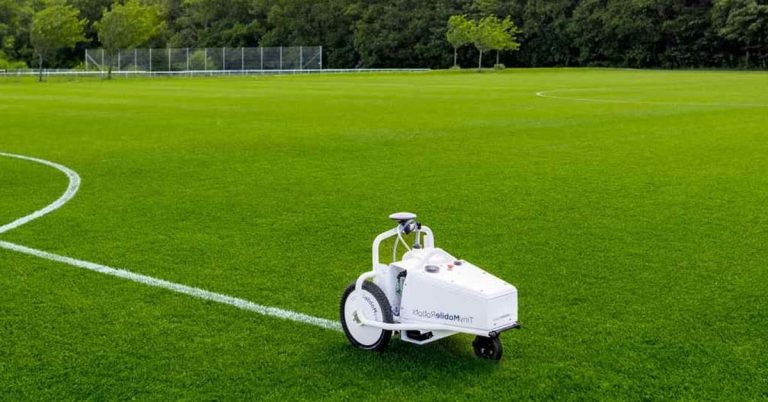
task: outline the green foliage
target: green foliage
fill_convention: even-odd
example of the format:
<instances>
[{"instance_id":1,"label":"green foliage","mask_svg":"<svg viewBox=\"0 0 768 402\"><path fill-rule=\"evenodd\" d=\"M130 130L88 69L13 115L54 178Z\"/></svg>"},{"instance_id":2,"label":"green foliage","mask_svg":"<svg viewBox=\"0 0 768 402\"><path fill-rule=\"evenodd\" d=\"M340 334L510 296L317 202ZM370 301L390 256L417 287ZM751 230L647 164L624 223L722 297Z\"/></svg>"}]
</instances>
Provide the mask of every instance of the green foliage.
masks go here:
<instances>
[{"instance_id":1,"label":"green foliage","mask_svg":"<svg viewBox=\"0 0 768 402\"><path fill-rule=\"evenodd\" d=\"M27 64L23 61L19 61L9 60L5 54L0 50L0 70L11 70L24 69L28 68Z\"/></svg>"},{"instance_id":2,"label":"green foliage","mask_svg":"<svg viewBox=\"0 0 768 402\"><path fill-rule=\"evenodd\" d=\"M206 51L202 49L190 53L189 59L190 69L195 70L216 70L220 68L218 61L212 57L206 55Z\"/></svg>"},{"instance_id":3,"label":"green foliage","mask_svg":"<svg viewBox=\"0 0 768 402\"><path fill-rule=\"evenodd\" d=\"M472 43L482 56L483 53L492 49L496 42L496 22L497 18L488 16L478 21L473 23L471 31L471 37Z\"/></svg>"},{"instance_id":4,"label":"green foliage","mask_svg":"<svg viewBox=\"0 0 768 402\"><path fill-rule=\"evenodd\" d=\"M659 44L664 38L663 32L659 28L662 22L658 15L657 4L646 1L609 2L607 6L603 4L603 0L585 0L575 9L571 27L575 46L580 49L579 61L583 64L608 65L618 65L630 67L644 67L659 64L660 54Z\"/></svg>"},{"instance_id":5,"label":"green foliage","mask_svg":"<svg viewBox=\"0 0 768 402\"><path fill-rule=\"evenodd\" d=\"M264 33L263 25L267 17L266 1L244 0L183 0L178 15L170 24L173 32L169 41L171 46L182 47L230 47L253 46L257 45L259 37Z\"/></svg>"},{"instance_id":6,"label":"green foliage","mask_svg":"<svg viewBox=\"0 0 768 402\"><path fill-rule=\"evenodd\" d=\"M119 49L126 49L135 48L144 44L161 30L165 24L160 20L160 9L157 5L151 6L143 5L137 0L127 0L124 4L114 3L109 11L105 10L100 21L93 24L102 46L109 56L108 71L108 77L111 77L114 56Z\"/></svg>"},{"instance_id":7,"label":"green foliage","mask_svg":"<svg viewBox=\"0 0 768 402\"><path fill-rule=\"evenodd\" d=\"M501 0L472 0L469 4L469 10L472 15L477 19L481 19L485 17L492 16L501 16L502 12L503 4Z\"/></svg>"},{"instance_id":8,"label":"green foliage","mask_svg":"<svg viewBox=\"0 0 768 402\"><path fill-rule=\"evenodd\" d=\"M429 67L442 68L467 62L478 54L462 45L462 30L445 23L453 15L479 21L487 17L510 18L521 30L515 40L526 45L514 52L497 52L501 64L525 66L601 66L686 68L695 67L768 67L768 2L764 0L443 0L428 1L408 0L210 0L132 0L144 6L158 10L158 18L165 22L144 45L155 47L218 47L322 45L326 66L345 68L362 67ZM29 31L32 15L46 4L38 0L0 0L0 48L9 58L31 62L33 57ZM68 0L85 20L85 42L74 51L57 51L50 60L60 59L58 65L71 65L81 58L82 47L105 47L96 30L97 23L114 0Z\"/></svg>"},{"instance_id":9,"label":"green foliage","mask_svg":"<svg viewBox=\"0 0 768 402\"><path fill-rule=\"evenodd\" d=\"M520 44L517 40L517 35L521 32L508 16L507 17L503 19L496 18L493 22L492 31L492 49L497 51L506 50L517 50L520 48Z\"/></svg>"},{"instance_id":10,"label":"green foliage","mask_svg":"<svg viewBox=\"0 0 768 402\"><path fill-rule=\"evenodd\" d=\"M713 22L719 34L726 39L740 44L745 51L745 65L749 67L751 54L756 51L759 53L762 65L766 67L766 56L768 56L768 4L762 4L755 0L716 0L712 12Z\"/></svg>"},{"instance_id":11,"label":"green foliage","mask_svg":"<svg viewBox=\"0 0 768 402\"><path fill-rule=\"evenodd\" d=\"M360 3L350 11L357 21L354 32L354 45L361 58L359 66L372 67L442 67L450 65L450 46L447 42L445 34L447 29L446 22L450 16L460 12L460 5L450 1L395 0L388 2Z\"/></svg>"},{"instance_id":12,"label":"green foliage","mask_svg":"<svg viewBox=\"0 0 768 402\"><path fill-rule=\"evenodd\" d=\"M343 67L356 65L359 59L356 55L354 41L350 40L354 35L355 21L353 17L354 11L350 12L350 8L354 2L350 0L317 0L313 1L273 0L270 5L266 7L267 13L265 31L258 44L265 46L281 46L322 45L324 49L324 61L327 67Z\"/></svg>"},{"instance_id":13,"label":"green foliage","mask_svg":"<svg viewBox=\"0 0 768 402\"><path fill-rule=\"evenodd\" d=\"M453 15L448 20L448 28L446 32L446 38L454 49L454 67L458 66L457 56L458 54L458 49L472 42L472 34L473 24L463 15Z\"/></svg>"},{"instance_id":14,"label":"green foliage","mask_svg":"<svg viewBox=\"0 0 768 402\"><path fill-rule=\"evenodd\" d=\"M448 23L448 28L446 33L446 37L449 43L455 48L459 48L471 42L472 40L472 32L473 24L463 15L454 15L449 18Z\"/></svg>"},{"instance_id":15,"label":"green foliage","mask_svg":"<svg viewBox=\"0 0 768 402\"><path fill-rule=\"evenodd\" d=\"M29 43L29 30L33 13L31 5L27 2L12 0L0 0L0 51L4 54L6 59L17 59L28 58L31 54L31 47Z\"/></svg>"},{"instance_id":16,"label":"green foliage","mask_svg":"<svg viewBox=\"0 0 768 402\"><path fill-rule=\"evenodd\" d=\"M500 64L498 56L498 52L505 50L517 50L520 46L516 39L516 35L520 32L519 30L509 17L503 19L493 16L486 16L479 21L471 23L470 35L472 43L478 51L478 68L482 68L482 57L484 53L490 50L497 50L497 58L496 65Z\"/></svg>"},{"instance_id":17,"label":"green foliage","mask_svg":"<svg viewBox=\"0 0 768 402\"><path fill-rule=\"evenodd\" d=\"M163 23L160 19L160 10L158 6L145 6L137 0L127 0L124 4L114 3L109 11L105 10L100 21L93 24L98 34L98 38L104 49L111 53L119 49L128 49L138 47L144 44L162 29Z\"/></svg>"},{"instance_id":18,"label":"green foliage","mask_svg":"<svg viewBox=\"0 0 768 402\"><path fill-rule=\"evenodd\" d=\"M30 42L38 57L40 72L39 80L42 80L42 68L44 60L60 49L73 47L79 42L84 41L83 30L86 23L86 19L79 19L79 11L62 0L50 0L45 3L45 8L35 13L32 19L30 34Z\"/></svg>"}]
</instances>

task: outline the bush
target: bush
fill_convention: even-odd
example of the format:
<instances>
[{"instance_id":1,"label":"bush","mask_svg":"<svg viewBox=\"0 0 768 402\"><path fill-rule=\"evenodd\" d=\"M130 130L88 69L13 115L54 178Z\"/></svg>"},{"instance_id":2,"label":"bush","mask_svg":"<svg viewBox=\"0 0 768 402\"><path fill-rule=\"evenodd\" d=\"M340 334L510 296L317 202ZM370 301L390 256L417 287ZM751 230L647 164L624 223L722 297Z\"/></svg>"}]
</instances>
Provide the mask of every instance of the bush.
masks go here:
<instances>
[{"instance_id":1,"label":"bush","mask_svg":"<svg viewBox=\"0 0 768 402\"><path fill-rule=\"evenodd\" d=\"M0 70L10 70L25 69L29 69L26 63L22 61L7 60L6 56L0 51Z\"/></svg>"},{"instance_id":2,"label":"bush","mask_svg":"<svg viewBox=\"0 0 768 402\"><path fill-rule=\"evenodd\" d=\"M218 70L219 66L218 62L213 59L210 54L206 57L206 53L202 50L198 50L189 55L191 56L189 58L190 69L195 70ZM186 70L186 64L185 67Z\"/></svg>"}]
</instances>

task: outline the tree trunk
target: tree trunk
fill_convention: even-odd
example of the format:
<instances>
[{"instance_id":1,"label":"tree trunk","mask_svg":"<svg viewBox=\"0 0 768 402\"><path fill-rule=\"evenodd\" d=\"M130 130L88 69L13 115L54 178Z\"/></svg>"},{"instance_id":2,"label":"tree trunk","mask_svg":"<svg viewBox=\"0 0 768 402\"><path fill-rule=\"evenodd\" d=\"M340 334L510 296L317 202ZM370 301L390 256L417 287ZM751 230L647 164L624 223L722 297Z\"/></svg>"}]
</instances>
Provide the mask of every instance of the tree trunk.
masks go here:
<instances>
[{"instance_id":1,"label":"tree trunk","mask_svg":"<svg viewBox=\"0 0 768 402\"><path fill-rule=\"evenodd\" d=\"M746 53L745 68L748 69L749 69L750 65L750 52L749 48L747 48Z\"/></svg>"},{"instance_id":2,"label":"tree trunk","mask_svg":"<svg viewBox=\"0 0 768 402\"><path fill-rule=\"evenodd\" d=\"M115 52L113 51L114 52L109 52L109 57L108 68L108 72L107 79L110 80L111 80L112 77L111 76L113 68L113 62L115 58Z\"/></svg>"},{"instance_id":3,"label":"tree trunk","mask_svg":"<svg viewBox=\"0 0 768 402\"><path fill-rule=\"evenodd\" d=\"M746 69L749 69L750 65L750 41L747 41L746 52L746 59L745 61L746 65Z\"/></svg>"},{"instance_id":4,"label":"tree trunk","mask_svg":"<svg viewBox=\"0 0 768 402\"><path fill-rule=\"evenodd\" d=\"M454 62L453 66L456 67L457 65L457 49L458 48L454 47Z\"/></svg>"},{"instance_id":5,"label":"tree trunk","mask_svg":"<svg viewBox=\"0 0 768 402\"><path fill-rule=\"evenodd\" d=\"M483 53L484 52L480 51L479 54L478 71L481 71L482 69L482 59Z\"/></svg>"},{"instance_id":6,"label":"tree trunk","mask_svg":"<svg viewBox=\"0 0 768 402\"><path fill-rule=\"evenodd\" d=\"M39 55L39 78L38 76L39 82L42 82L43 80L43 72L42 68L43 64L43 59L42 55Z\"/></svg>"},{"instance_id":7,"label":"tree trunk","mask_svg":"<svg viewBox=\"0 0 768 402\"><path fill-rule=\"evenodd\" d=\"M497 67L500 63L499 62L499 53L500 53L498 49L496 52L496 65Z\"/></svg>"}]
</instances>

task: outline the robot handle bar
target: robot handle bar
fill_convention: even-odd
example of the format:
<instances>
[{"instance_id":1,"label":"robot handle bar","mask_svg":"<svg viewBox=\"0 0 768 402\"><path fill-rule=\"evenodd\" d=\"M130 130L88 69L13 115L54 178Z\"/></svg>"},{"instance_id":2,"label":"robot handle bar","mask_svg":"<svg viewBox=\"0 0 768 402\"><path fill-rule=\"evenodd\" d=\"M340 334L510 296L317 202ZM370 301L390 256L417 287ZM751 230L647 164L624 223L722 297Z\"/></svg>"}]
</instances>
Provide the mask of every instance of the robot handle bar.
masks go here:
<instances>
[{"instance_id":1,"label":"robot handle bar","mask_svg":"<svg viewBox=\"0 0 768 402\"><path fill-rule=\"evenodd\" d=\"M374 239L372 247L372 259L373 269L380 265L379 253L380 245L384 240L398 235L398 227L394 228L380 234ZM434 236L432 230L427 226L422 226L421 231L424 235L424 245L425 249L429 249L434 248Z\"/></svg>"}]
</instances>

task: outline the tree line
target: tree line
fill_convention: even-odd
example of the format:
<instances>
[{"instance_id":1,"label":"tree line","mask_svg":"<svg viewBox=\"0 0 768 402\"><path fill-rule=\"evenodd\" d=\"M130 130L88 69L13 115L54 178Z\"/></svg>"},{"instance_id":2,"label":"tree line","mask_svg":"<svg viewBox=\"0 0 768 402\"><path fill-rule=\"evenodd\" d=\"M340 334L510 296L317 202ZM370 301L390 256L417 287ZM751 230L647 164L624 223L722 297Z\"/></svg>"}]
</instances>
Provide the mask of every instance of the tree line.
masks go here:
<instances>
[{"instance_id":1,"label":"tree line","mask_svg":"<svg viewBox=\"0 0 768 402\"><path fill-rule=\"evenodd\" d=\"M493 66L494 60L483 59L483 53L496 49L496 63L511 66L593 66L683 68L766 68L768 64L768 0L380 0L117 0L0 0L0 69L24 66L75 67L82 62L84 48L103 47L107 50L137 46L150 47L214 47L323 45L325 66L337 68L388 67L416 67L447 68L453 65ZM502 31L508 38L491 35Z\"/></svg>"}]
</instances>

